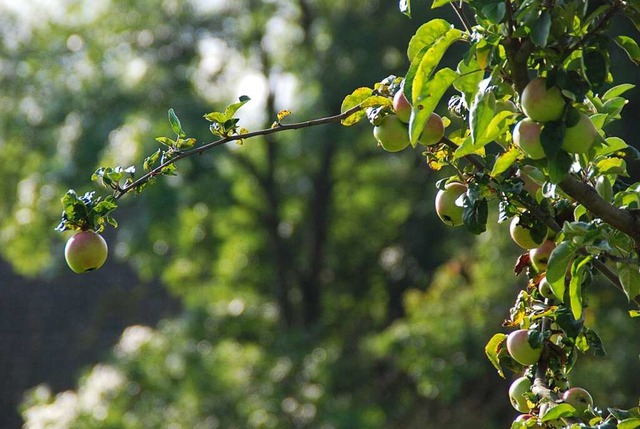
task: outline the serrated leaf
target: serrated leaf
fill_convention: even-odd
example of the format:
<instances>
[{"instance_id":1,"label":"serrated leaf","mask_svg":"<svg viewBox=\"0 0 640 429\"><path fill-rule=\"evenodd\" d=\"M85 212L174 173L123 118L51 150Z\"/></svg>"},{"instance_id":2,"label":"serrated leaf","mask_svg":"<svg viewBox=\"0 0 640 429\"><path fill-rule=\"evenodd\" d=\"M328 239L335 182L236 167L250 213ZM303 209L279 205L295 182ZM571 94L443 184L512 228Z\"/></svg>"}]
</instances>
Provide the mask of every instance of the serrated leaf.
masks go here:
<instances>
[{"instance_id":1,"label":"serrated leaf","mask_svg":"<svg viewBox=\"0 0 640 429\"><path fill-rule=\"evenodd\" d=\"M520 155L520 151L517 147L512 145L508 149L507 151L499 155L494 165L490 174L493 178L500 174L506 171L517 159Z\"/></svg>"},{"instance_id":2,"label":"serrated leaf","mask_svg":"<svg viewBox=\"0 0 640 429\"><path fill-rule=\"evenodd\" d=\"M443 19L434 19L420 26L410 40L407 49L407 55L410 62L414 61L416 55L421 51L432 46L435 42L437 40L444 36L453 27L450 23Z\"/></svg>"},{"instance_id":3,"label":"serrated leaf","mask_svg":"<svg viewBox=\"0 0 640 429\"><path fill-rule=\"evenodd\" d=\"M551 17L549 13L545 11L543 11L538 18L534 23L531 29L531 38L534 43L535 44L540 47L546 47L551 27Z\"/></svg>"},{"instance_id":4,"label":"serrated leaf","mask_svg":"<svg viewBox=\"0 0 640 429\"><path fill-rule=\"evenodd\" d=\"M640 272L637 266L633 266L628 264L617 263L618 272L618 276L622 285L624 291L629 301L634 300L640 293Z\"/></svg>"},{"instance_id":5,"label":"serrated leaf","mask_svg":"<svg viewBox=\"0 0 640 429\"><path fill-rule=\"evenodd\" d=\"M178 118L173 108L170 108L168 112L169 121L172 129L178 136L182 138L186 137L186 135L181 126L180 120Z\"/></svg>"},{"instance_id":6,"label":"serrated leaf","mask_svg":"<svg viewBox=\"0 0 640 429\"><path fill-rule=\"evenodd\" d=\"M444 68L436 72L431 79L425 80L420 75L416 75L413 88L415 96L410 119L410 139L414 147L418 140L427 121L442 97L458 76L456 72L449 68Z\"/></svg>"},{"instance_id":7,"label":"serrated leaf","mask_svg":"<svg viewBox=\"0 0 640 429\"><path fill-rule=\"evenodd\" d=\"M503 378L505 378L505 376L500 365L500 361L498 356L501 345L503 344L507 337L507 335L503 333L496 333L488 342L485 347L485 352L489 360L496 369L499 375Z\"/></svg>"},{"instance_id":8,"label":"serrated leaf","mask_svg":"<svg viewBox=\"0 0 640 429\"><path fill-rule=\"evenodd\" d=\"M567 241L563 241L553 249L550 255L547 267L546 278L550 285L554 295L560 302L564 302L564 296L566 288L565 283L565 277L571 261L577 249L573 242Z\"/></svg>"},{"instance_id":9,"label":"serrated leaf","mask_svg":"<svg viewBox=\"0 0 640 429\"><path fill-rule=\"evenodd\" d=\"M365 87L361 87L356 89L350 94L345 97L342 103L341 108L341 113L343 113L358 105L373 94L373 89ZM357 112L342 120L341 123L346 126L350 126L355 124L361 120L366 114L365 110L361 110Z\"/></svg>"},{"instance_id":10,"label":"serrated leaf","mask_svg":"<svg viewBox=\"0 0 640 429\"><path fill-rule=\"evenodd\" d=\"M614 38L614 40L626 53L631 60L638 65L640 65L640 48L635 40L627 36L620 35Z\"/></svg>"}]
</instances>

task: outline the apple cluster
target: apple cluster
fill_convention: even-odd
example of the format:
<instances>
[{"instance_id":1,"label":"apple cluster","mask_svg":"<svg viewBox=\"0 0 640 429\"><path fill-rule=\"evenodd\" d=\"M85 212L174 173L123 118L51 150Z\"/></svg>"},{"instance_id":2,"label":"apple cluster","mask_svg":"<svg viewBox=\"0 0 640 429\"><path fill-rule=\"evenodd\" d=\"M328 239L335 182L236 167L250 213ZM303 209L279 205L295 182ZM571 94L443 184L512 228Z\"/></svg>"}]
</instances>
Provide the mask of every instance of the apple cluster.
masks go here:
<instances>
[{"instance_id":1,"label":"apple cluster","mask_svg":"<svg viewBox=\"0 0 640 429\"><path fill-rule=\"evenodd\" d=\"M403 92L402 85L394 94L392 104L393 111L380 119L373 129L373 134L379 145L385 150L389 152L399 152L410 146L410 140L408 126L411 116L412 107L410 103ZM417 143L427 146L435 145L443 138L445 126L441 117L437 113L432 113L428 119Z\"/></svg>"},{"instance_id":2,"label":"apple cluster","mask_svg":"<svg viewBox=\"0 0 640 429\"><path fill-rule=\"evenodd\" d=\"M566 127L563 139L559 144L564 151L575 154L587 153L599 136L598 132L591 120L585 113L572 109L563 95L559 87L548 85L547 79L539 77L532 80L524 89L521 96L521 107L526 117L518 122L513 130L513 141L528 158L538 160L545 158L545 152L541 141L541 137L545 124L551 122L565 120Z\"/></svg>"}]
</instances>

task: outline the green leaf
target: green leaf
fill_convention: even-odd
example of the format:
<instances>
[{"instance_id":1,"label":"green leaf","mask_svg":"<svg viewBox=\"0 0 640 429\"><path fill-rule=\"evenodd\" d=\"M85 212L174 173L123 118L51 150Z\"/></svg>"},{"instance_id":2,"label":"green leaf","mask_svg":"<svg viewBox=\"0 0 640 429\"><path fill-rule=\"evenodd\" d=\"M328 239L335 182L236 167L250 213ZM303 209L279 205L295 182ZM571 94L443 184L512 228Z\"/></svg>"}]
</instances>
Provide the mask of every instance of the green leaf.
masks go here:
<instances>
[{"instance_id":1,"label":"green leaf","mask_svg":"<svg viewBox=\"0 0 640 429\"><path fill-rule=\"evenodd\" d=\"M168 112L169 121L172 129L178 136L182 138L186 137L186 135L181 126L181 125L180 121L175 113L173 108L170 108Z\"/></svg>"},{"instance_id":2,"label":"green leaf","mask_svg":"<svg viewBox=\"0 0 640 429\"><path fill-rule=\"evenodd\" d=\"M539 17L534 23L531 29L531 38L534 43L535 44L540 47L546 47L550 31L551 25L551 17L549 13L544 10Z\"/></svg>"},{"instance_id":3,"label":"green leaf","mask_svg":"<svg viewBox=\"0 0 640 429\"><path fill-rule=\"evenodd\" d=\"M560 183L568 174L570 170L573 160L569 154L562 150L560 150L557 154L555 158L548 160L549 177L552 184L556 184Z\"/></svg>"},{"instance_id":4,"label":"green leaf","mask_svg":"<svg viewBox=\"0 0 640 429\"><path fill-rule=\"evenodd\" d=\"M617 429L633 429L640 428L640 418L630 418L618 422Z\"/></svg>"},{"instance_id":5,"label":"green leaf","mask_svg":"<svg viewBox=\"0 0 640 429\"><path fill-rule=\"evenodd\" d=\"M233 117L239 108L241 107L249 101L251 101L249 97L245 95L244 95L239 98L240 101L236 103L230 105L226 107L224 114L228 119ZM180 136L183 137L185 136Z\"/></svg>"},{"instance_id":6,"label":"green leaf","mask_svg":"<svg viewBox=\"0 0 640 429\"><path fill-rule=\"evenodd\" d=\"M457 72L460 76L453 84L454 88L461 92L464 97L465 105L470 107L479 89L480 82L483 80L484 75L484 71L480 68L478 63L474 57L470 61L463 60L458 63Z\"/></svg>"},{"instance_id":7,"label":"green leaf","mask_svg":"<svg viewBox=\"0 0 640 429\"><path fill-rule=\"evenodd\" d=\"M520 150L515 146L510 146L508 150L500 154L497 159L494 165L490 174L493 178L500 174L507 170L517 159L520 155Z\"/></svg>"},{"instance_id":8,"label":"green leaf","mask_svg":"<svg viewBox=\"0 0 640 429\"><path fill-rule=\"evenodd\" d=\"M629 265L631 264L617 263L618 275L624 291L629 301L633 300L640 295L640 271L637 266Z\"/></svg>"},{"instance_id":9,"label":"green leaf","mask_svg":"<svg viewBox=\"0 0 640 429\"><path fill-rule=\"evenodd\" d=\"M627 36L620 35L614 38L614 40L626 53L632 61L638 65L640 65L640 48L635 40Z\"/></svg>"},{"instance_id":10,"label":"green leaf","mask_svg":"<svg viewBox=\"0 0 640 429\"><path fill-rule=\"evenodd\" d=\"M609 137L604 140L603 144L598 146L595 151L596 156L598 157L607 155L626 149L628 146L624 140L618 137Z\"/></svg>"},{"instance_id":11,"label":"green leaf","mask_svg":"<svg viewBox=\"0 0 640 429\"><path fill-rule=\"evenodd\" d=\"M431 7L433 9L440 7L447 4L451 3L456 0L434 0Z\"/></svg>"},{"instance_id":12,"label":"green leaf","mask_svg":"<svg viewBox=\"0 0 640 429\"><path fill-rule=\"evenodd\" d=\"M566 132L566 127L563 121L553 121L545 124L540 135L540 140L545 154L548 159L554 159L559 152Z\"/></svg>"},{"instance_id":13,"label":"green leaf","mask_svg":"<svg viewBox=\"0 0 640 429\"><path fill-rule=\"evenodd\" d=\"M565 287L565 277L571 261L577 249L575 244L570 241L563 241L553 249L550 255L547 270L546 277L556 298L561 302L564 302Z\"/></svg>"},{"instance_id":14,"label":"green leaf","mask_svg":"<svg viewBox=\"0 0 640 429\"><path fill-rule=\"evenodd\" d=\"M600 161L596 164L598 169L599 174L615 174L624 176L628 176L625 160L617 157L610 157L612 158L607 158Z\"/></svg>"},{"instance_id":15,"label":"green leaf","mask_svg":"<svg viewBox=\"0 0 640 429\"><path fill-rule=\"evenodd\" d=\"M569 337L577 337L580 333L583 327L583 321L574 319L574 318L569 308L563 306L556 309L556 322L561 329L564 330Z\"/></svg>"},{"instance_id":16,"label":"green leaf","mask_svg":"<svg viewBox=\"0 0 640 429\"><path fill-rule=\"evenodd\" d=\"M585 337L589 346L589 350L591 350L591 353L596 357L606 357L606 352L602 341L598 334L592 329L586 328L585 331Z\"/></svg>"},{"instance_id":17,"label":"green leaf","mask_svg":"<svg viewBox=\"0 0 640 429\"><path fill-rule=\"evenodd\" d=\"M619 96L631 89L635 88L635 85L626 83L627 84L621 84L613 87L606 91L602 98L603 102L608 100Z\"/></svg>"},{"instance_id":18,"label":"green leaf","mask_svg":"<svg viewBox=\"0 0 640 429\"><path fill-rule=\"evenodd\" d=\"M478 235L486 231L486 225L488 217L488 204L486 198L471 199L467 194L464 198L463 215L463 223L467 230L474 234Z\"/></svg>"},{"instance_id":19,"label":"green leaf","mask_svg":"<svg viewBox=\"0 0 640 429\"><path fill-rule=\"evenodd\" d=\"M490 91L484 91L480 90L477 94L471 106L469 114L469 118L472 140L475 147L480 147L489 142L486 139L487 129L494 115L495 103L495 95Z\"/></svg>"},{"instance_id":20,"label":"green leaf","mask_svg":"<svg viewBox=\"0 0 640 429\"><path fill-rule=\"evenodd\" d=\"M399 8L401 12L409 17L411 17L411 0L399 0Z\"/></svg>"},{"instance_id":21,"label":"green leaf","mask_svg":"<svg viewBox=\"0 0 640 429\"><path fill-rule=\"evenodd\" d=\"M344 98L341 107L341 113L343 113L354 107L358 105L368 98L373 94L372 88L362 87L358 88ZM342 120L341 123L346 126L350 126L355 124L359 122L366 114L366 110L361 110Z\"/></svg>"},{"instance_id":22,"label":"green leaf","mask_svg":"<svg viewBox=\"0 0 640 429\"><path fill-rule=\"evenodd\" d=\"M443 19L434 19L420 26L410 40L408 46L407 53L409 61L413 62L416 56L422 51L426 52L425 48L429 48L438 40L443 37L453 28L450 23Z\"/></svg>"},{"instance_id":23,"label":"green leaf","mask_svg":"<svg viewBox=\"0 0 640 429\"><path fill-rule=\"evenodd\" d=\"M500 365L500 361L498 356L500 348L501 348L507 337L507 335L503 333L496 333L488 342L485 347L485 352L489 360L496 369L501 377L505 379L505 376Z\"/></svg>"},{"instance_id":24,"label":"green leaf","mask_svg":"<svg viewBox=\"0 0 640 429\"><path fill-rule=\"evenodd\" d=\"M582 296L582 284L587 264L592 259L592 255L580 259L576 259L572 264L571 275L569 290L570 305L574 319L579 320L582 316L583 305Z\"/></svg>"},{"instance_id":25,"label":"green leaf","mask_svg":"<svg viewBox=\"0 0 640 429\"><path fill-rule=\"evenodd\" d=\"M583 53L582 58L583 69L586 76L593 88L598 89L605 83L609 71L608 70L607 54L598 49L592 49Z\"/></svg>"},{"instance_id":26,"label":"green leaf","mask_svg":"<svg viewBox=\"0 0 640 429\"><path fill-rule=\"evenodd\" d=\"M449 68L444 68L436 72L432 79L425 80L423 76L417 75L413 87L414 93L416 96L414 100L410 121L410 133L411 141L414 147L427 121L442 97L458 76L456 72Z\"/></svg>"},{"instance_id":27,"label":"green leaf","mask_svg":"<svg viewBox=\"0 0 640 429\"><path fill-rule=\"evenodd\" d=\"M576 413L576 409L572 406L566 403L562 403L550 407L544 416L541 416L541 421L544 422L552 421L560 419L562 417L571 416Z\"/></svg>"}]
</instances>

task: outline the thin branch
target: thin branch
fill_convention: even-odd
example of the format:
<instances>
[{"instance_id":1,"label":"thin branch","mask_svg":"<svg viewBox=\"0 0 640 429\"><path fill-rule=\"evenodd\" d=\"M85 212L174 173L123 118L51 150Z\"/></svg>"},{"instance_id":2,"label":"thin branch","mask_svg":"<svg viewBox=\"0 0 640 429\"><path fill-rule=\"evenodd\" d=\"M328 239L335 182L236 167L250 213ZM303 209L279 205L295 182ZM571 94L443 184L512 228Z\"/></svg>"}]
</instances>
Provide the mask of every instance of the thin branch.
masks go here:
<instances>
[{"instance_id":1,"label":"thin branch","mask_svg":"<svg viewBox=\"0 0 640 429\"><path fill-rule=\"evenodd\" d=\"M454 2L451 2L450 4L467 32L471 34L471 30L472 26L470 22L466 16L465 16L462 2L461 1L459 5Z\"/></svg>"},{"instance_id":2,"label":"thin branch","mask_svg":"<svg viewBox=\"0 0 640 429\"><path fill-rule=\"evenodd\" d=\"M308 121L289 124L280 124L272 128L264 129L239 135L228 136L192 149L183 152L179 152L172 158L159 165L136 180L115 193L114 198L119 199L127 193L143 185L153 178L162 175L162 170L180 160L197 154L200 155L214 148L225 144L229 142L247 139L258 136L264 136L289 130L299 129L322 125L341 121L362 110L361 105L357 105L340 114Z\"/></svg>"}]
</instances>

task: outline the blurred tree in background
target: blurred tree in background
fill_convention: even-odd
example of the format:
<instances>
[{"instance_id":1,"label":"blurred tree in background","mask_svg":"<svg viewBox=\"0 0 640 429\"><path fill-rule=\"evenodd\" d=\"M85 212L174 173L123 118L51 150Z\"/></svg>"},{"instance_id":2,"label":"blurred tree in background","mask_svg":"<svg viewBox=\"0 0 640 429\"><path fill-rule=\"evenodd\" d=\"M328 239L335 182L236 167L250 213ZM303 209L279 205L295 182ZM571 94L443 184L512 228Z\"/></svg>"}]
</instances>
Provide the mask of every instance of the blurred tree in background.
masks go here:
<instances>
[{"instance_id":1,"label":"blurred tree in background","mask_svg":"<svg viewBox=\"0 0 640 429\"><path fill-rule=\"evenodd\" d=\"M524 280L511 275L515 246L493 230L477 239L442 226L432 210L436 176L414 152L389 155L378 150L368 128L348 129L332 126L270 136L181 161L179 177L160 180L142 196L128 198L120 211L118 231L108 230L113 257L104 270L70 281L61 256L61 239L53 230L60 213L59 195L85 182L96 167L107 164L131 165L158 146L153 138L168 132L166 110L173 106L188 131L202 141L212 140L202 115L245 94L253 98L244 109L245 127L269 126L279 109L290 108L296 120L337 113L345 93L406 69L405 45L423 19L409 20L398 12L396 2L307 0L255 1L104 0L95 2L61 1L55 7L27 2L26 6L2 5L0 152L1 164L0 253L18 274L55 286L48 292L72 301L77 289L118 290L103 313L154 297L180 304L181 312L152 328L135 325L126 329L107 361L86 369L75 390L57 394L44 385L30 391L21 407L28 428L384 428L461 427L505 428L515 413L506 399L507 381L501 381L483 355L484 344L508 310L513 292ZM638 351L614 350L606 360L582 367L594 398L606 395L621 406L633 405ZM608 345L616 337L639 340L616 295L601 295L588 314ZM175 311L176 304L162 305L154 314ZM155 324L150 320L131 318L130 323ZM114 344L112 336L100 344L105 349ZM74 319L74 313L55 316Z\"/></svg>"}]
</instances>

